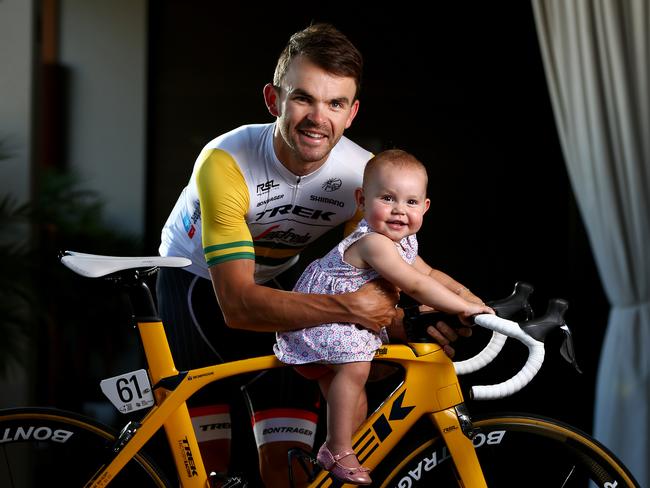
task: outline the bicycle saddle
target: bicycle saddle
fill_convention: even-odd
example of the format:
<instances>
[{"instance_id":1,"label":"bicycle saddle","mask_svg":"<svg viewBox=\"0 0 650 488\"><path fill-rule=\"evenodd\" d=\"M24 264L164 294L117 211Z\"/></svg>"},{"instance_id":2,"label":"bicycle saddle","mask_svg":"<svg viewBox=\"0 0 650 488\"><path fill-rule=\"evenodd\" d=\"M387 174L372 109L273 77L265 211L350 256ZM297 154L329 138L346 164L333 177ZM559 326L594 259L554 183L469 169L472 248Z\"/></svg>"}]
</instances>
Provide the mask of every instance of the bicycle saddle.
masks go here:
<instances>
[{"instance_id":1,"label":"bicycle saddle","mask_svg":"<svg viewBox=\"0 0 650 488\"><path fill-rule=\"evenodd\" d=\"M61 262L70 269L80 275L91 278L96 278L108 275L117 272L130 269L142 268L165 267L186 267L192 263L189 259L181 257L163 257L159 256L143 257L120 257L89 254L72 251L63 251L61 258Z\"/></svg>"}]
</instances>

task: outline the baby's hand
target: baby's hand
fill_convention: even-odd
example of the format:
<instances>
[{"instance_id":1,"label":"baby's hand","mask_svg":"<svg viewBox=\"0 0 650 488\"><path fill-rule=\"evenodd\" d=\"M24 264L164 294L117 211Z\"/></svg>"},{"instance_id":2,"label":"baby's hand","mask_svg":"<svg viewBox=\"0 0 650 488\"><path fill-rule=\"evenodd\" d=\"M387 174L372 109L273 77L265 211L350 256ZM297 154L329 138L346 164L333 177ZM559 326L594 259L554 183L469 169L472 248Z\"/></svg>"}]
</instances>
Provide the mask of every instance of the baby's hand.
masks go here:
<instances>
[{"instance_id":1,"label":"baby's hand","mask_svg":"<svg viewBox=\"0 0 650 488\"><path fill-rule=\"evenodd\" d=\"M493 309L483 304L469 303L467 309L459 315L461 322L466 325L472 325L473 323L472 317L479 314L495 314Z\"/></svg>"}]
</instances>

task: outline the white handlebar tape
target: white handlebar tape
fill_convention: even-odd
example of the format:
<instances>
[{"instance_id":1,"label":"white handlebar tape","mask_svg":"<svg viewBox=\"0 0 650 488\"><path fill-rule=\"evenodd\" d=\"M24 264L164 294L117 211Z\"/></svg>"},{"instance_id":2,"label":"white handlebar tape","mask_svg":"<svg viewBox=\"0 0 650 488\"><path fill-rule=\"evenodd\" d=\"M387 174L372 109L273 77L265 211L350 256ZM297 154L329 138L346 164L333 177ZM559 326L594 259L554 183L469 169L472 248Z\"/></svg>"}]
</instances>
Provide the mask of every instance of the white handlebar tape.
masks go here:
<instances>
[{"instance_id":1,"label":"white handlebar tape","mask_svg":"<svg viewBox=\"0 0 650 488\"><path fill-rule=\"evenodd\" d=\"M525 365L515 376L504 382L495 385L475 386L471 388L471 397L478 400L496 399L506 397L520 390L530 382L540 369L544 360L545 351L543 343L534 339L523 331L516 322L509 321L490 314L483 314L474 318L476 324L494 331L509 337L515 338L527 346L529 350L529 355ZM484 352L482 351L479 355L467 361L473 361Z\"/></svg>"},{"instance_id":2,"label":"white handlebar tape","mask_svg":"<svg viewBox=\"0 0 650 488\"><path fill-rule=\"evenodd\" d=\"M507 339L507 336L498 332L493 331L492 337L486 347L475 356L466 360L455 362L454 363L455 370L457 375L468 374L483 368L493 360L501 351Z\"/></svg>"}]
</instances>

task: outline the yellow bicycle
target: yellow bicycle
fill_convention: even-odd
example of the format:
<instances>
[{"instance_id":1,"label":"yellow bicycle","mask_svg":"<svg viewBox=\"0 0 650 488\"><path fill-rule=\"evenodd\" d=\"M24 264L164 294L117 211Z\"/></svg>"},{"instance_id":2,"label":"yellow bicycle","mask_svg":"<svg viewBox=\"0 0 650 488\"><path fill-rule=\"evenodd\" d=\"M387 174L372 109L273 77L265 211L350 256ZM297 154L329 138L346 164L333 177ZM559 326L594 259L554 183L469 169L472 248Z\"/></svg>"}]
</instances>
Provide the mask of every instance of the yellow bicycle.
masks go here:
<instances>
[{"instance_id":1,"label":"yellow bicycle","mask_svg":"<svg viewBox=\"0 0 650 488\"><path fill-rule=\"evenodd\" d=\"M545 316L519 324L499 316L477 315L476 324L494 331L489 344L474 358L454 364L436 344L424 342L426 334L418 334L419 320L417 310L407 317L414 342L402 345L386 345L376 352L376 360L395 364L402 370L403 380L356 432L352 443L361 463L372 470L373 486L402 488L459 486L472 488L518 486L552 488L586 486L590 483L601 488L635 487L639 486L621 462L601 444L575 428L550 419L520 414L487 416L471 420L457 376L486 366L499 352L508 336L525 343L531 352L525 366L513 378L496 385L472 387L470 396L477 399L504 397L524 387L538 371L544 359L544 337L559 326L571 337L562 317L567 303L556 299ZM142 420L129 422L119 434L93 420L71 412L45 408L20 408L0 410L0 487L52 486L74 487L151 487L173 486L209 488L211 482L202 462L185 401L207 384L236 375L285 366L272 355L177 372L165 334L145 279L162 266L185 267L190 262L183 258L122 258L66 252L61 261L75 272L90 278L105 277L119 284L129 293L148 368L102 381L102 389L120 411L145 410ZM163 427L179 478L169 482L142 448ZM527 306L528 286L522 285L508 298L491 304L500 315L508 315ZM306 470L311 474L310 488L342 486L326 472L313 467L309 453L291 452L302 460ZM573 361L570 340L562 347L566 358Z\"/></svg>"}]
</instances>

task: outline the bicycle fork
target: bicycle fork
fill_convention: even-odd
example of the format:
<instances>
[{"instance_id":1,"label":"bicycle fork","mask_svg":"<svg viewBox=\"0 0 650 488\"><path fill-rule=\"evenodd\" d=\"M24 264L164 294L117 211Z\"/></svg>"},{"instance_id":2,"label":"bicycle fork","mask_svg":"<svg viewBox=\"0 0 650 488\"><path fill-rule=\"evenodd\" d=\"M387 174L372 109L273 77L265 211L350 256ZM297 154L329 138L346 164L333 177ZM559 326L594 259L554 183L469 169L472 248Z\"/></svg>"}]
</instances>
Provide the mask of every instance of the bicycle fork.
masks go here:
<instances>
[{"instance_id":1,"label":"bicycle fork","mask_svg":"<svg viewBox=\"0 0 650 488\"><path fill-rule=\"evenodd\" d=\"M443 438L456 469L460 486L467 488L488 488L472 441L474 430L464 404L437 412L428 415L441 434Z\"/></svg>"}]
</instances>

